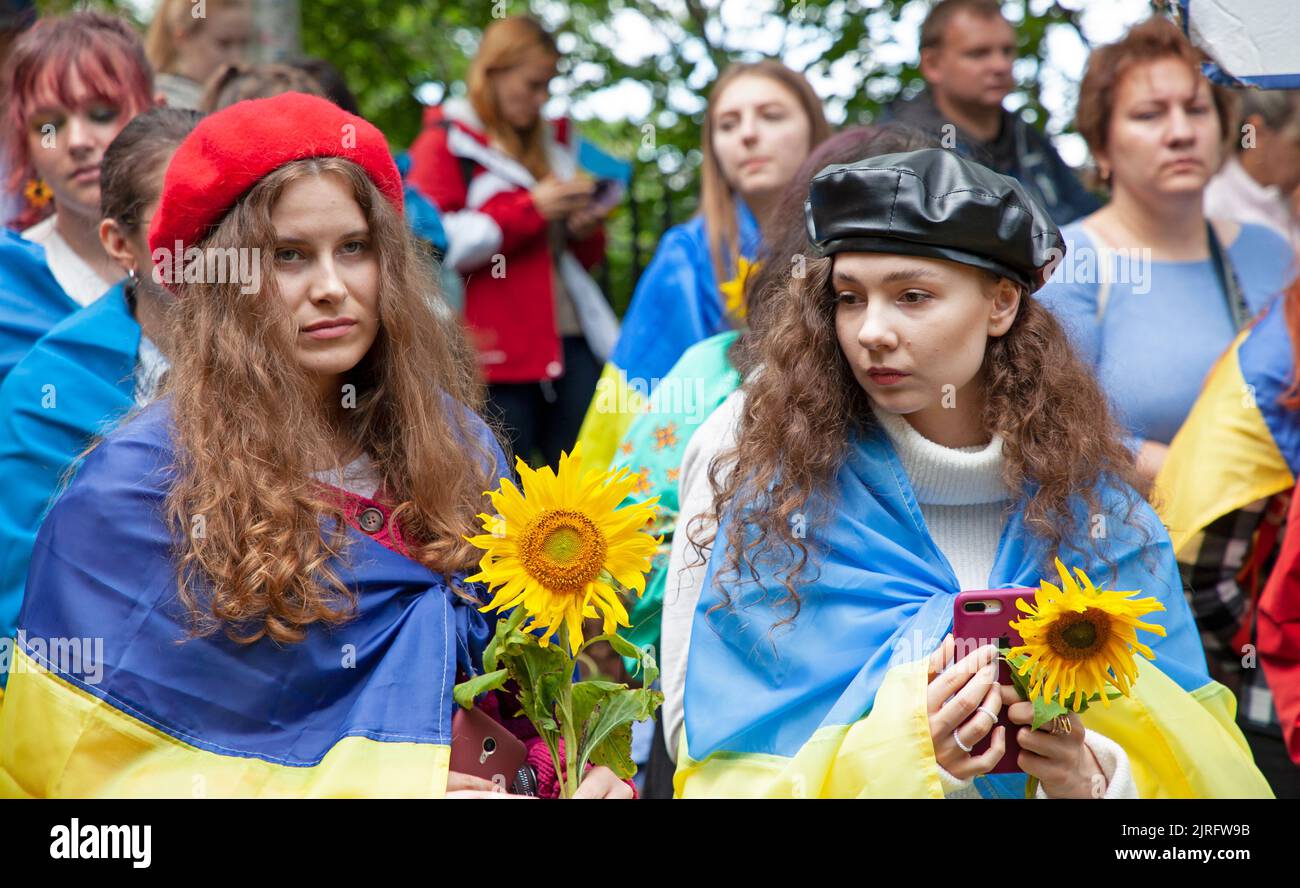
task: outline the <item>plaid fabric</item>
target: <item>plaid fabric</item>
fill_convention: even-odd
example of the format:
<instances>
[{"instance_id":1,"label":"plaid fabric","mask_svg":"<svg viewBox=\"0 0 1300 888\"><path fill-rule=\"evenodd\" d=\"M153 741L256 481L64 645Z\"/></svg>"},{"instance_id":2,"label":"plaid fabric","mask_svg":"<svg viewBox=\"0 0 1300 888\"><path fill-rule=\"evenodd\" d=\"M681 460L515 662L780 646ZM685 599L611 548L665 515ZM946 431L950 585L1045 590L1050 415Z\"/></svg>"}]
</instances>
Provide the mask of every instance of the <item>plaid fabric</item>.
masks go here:
<instances>
[{"instance_id":1,"label":"plaid fabric","mask_svg":"<svg viewBox=\"0 0 1300 888\"><path fill-rule=\"evenodd\" d=\"M1291 491L1264 499L1215 520L1180 552L1179 565L1185 592L1201 633L1212 674L1236 691L1239 707L1238 718L1244 727L1281 737L1280 723L1266 679L1255 652L1254 603L1275 562L1280 542L1285 533L1285 522ZM1256 541L1267 522L1278 529L1269 552L1256 552ZM1239 640L1245 622L1249 621L1248 649ZM1258 561L1258 571L1249 569Z\"/></svg>"}]
</instances>

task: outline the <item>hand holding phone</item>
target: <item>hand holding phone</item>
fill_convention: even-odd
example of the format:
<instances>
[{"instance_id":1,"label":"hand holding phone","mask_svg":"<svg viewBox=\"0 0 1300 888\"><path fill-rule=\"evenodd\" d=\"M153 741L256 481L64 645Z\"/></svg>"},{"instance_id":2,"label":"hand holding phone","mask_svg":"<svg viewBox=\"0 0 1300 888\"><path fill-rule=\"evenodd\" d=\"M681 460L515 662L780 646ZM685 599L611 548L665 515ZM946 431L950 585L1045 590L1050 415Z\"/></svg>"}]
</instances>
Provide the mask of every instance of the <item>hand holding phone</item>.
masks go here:
<instances>
[{"instance_id":1,"label":"hand holding phone","mask_svg":"<svg viewBox=\"0 0 1300 888\"><path fill-rule=\"evenodd\" d=\"M505 727L486 713L476 708L466 709L457 707L452 720L452 739L450 759L450 771L480 779L511 793L530 795L536 794L536 778L527 762L527 750L524 744Z\"/></svg>"},{"instance_id":2,"label":"hand holding phone","mask_svg":"<svg viewBox=\"0 0 1300 888\"><path fill-rule=\"evenodd\" d=\"M988 645L997 648L1013 647L1022 643L1021 636L1008 625L1018 617L1016 600L1033 601L1035 589L978 590L959 593L954 604L953 632L956 655ZM1017 760L1020 750L1017 740L1018 727L1011 723L1005 710L999 692L997 725L1005 735L1004 752L989 773L1013 773L1019 771ZM1012 686L1010 664L998 659L996 680L1002 686ZM970 756L981 756L990 749L991 738L986 735L973 744ZM988 716L976 713L975 718L982 722L992 721Z\"/></svg>"},{"instance_id":3,"label":"hand holding phone","mask_svg":"<svg viewBox=\"0 0 1300 888\"><path fill-rule=\"evenodd\" d=\"M1007 731L1004 726L995 726L1000 717L1001 698L997 681L997 650L991 646L976 647L957 659L954 638L950 634L931 656L927 694L927 711L932 742L937 762L950 774L960 780L967 780L990 772L1002 757ZM988 747L978 755L973 754L974 744L987 741Z\"/></svg>"}]
</instances>

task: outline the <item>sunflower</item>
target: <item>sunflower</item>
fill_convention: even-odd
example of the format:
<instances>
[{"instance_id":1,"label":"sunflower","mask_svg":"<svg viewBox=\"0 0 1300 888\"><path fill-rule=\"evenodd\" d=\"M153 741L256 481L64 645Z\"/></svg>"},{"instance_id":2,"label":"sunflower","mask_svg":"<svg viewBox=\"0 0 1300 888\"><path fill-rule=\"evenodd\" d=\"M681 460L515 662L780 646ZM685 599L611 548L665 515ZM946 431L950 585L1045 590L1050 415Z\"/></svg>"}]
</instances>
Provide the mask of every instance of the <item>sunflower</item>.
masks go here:
<instances>
[{"instance_id":1,"label":"sunflower","mask_svg":"<svg viewBox=\"0 0 1300 888\"><path fill-rule=\"evenodd\" d=\"M744 257L740 255L737 259L737 271L735 277L728 281L721 284L719 288L724 298L724 308L728 314L740 320L744 320L747 315L747 305L745 297L745 284L750 275L754 274L761 263L757 262L751 263Z\"/></svg>"},{"instance_id":2,"label":"sunflower","mask_svg":"<svg viewBox=\"0 0 1300 888\"><path fill-rule=\"evenodd\" d=\"M1060 588L1043 579L1032 605L1018 599L1017 608L1029 615L1009 625L1020 634L1024 643L1010 650L1010 657L1027 656L1018 669L1020 675L1029 675L1031 701L1041 695L1049 703L1055 697L1063 707L1073 693L1076 712L1096 694L1108 707L1107 686L1112 685L1127 697L1137 674L1133 650L1154 661L1152 649L1136 639L1137 628L1165 636L1164 627L1140 621L1141 616L1166 609L1158 600L1150 597L1131 600L1138 592L1100 591L1083 571L1076 568L1077 582L1058 558L1055 563L1062 582Z\"/></svg>"},{"instance_id":3,"label":"sunflower","mask_svg":"<svg viewBox=\"0 0 1300 888\"><path fill-rule=\"evenodd\" d=\"M602 617L606 634L629 624L628 614L611 580L641 595L645 587L645 575L659 540L643 531L655 515L658 497L618 508L638 480L626 471L582 470L580 444L571 454L561 453L558 475L547 466L535 471L518 458L516 466L524 492L504 477L498 490L486 492L499 515L479 515L486 533L466 539L485 551L479 572L466 580L486 583L495 596L481 610L524 608L529 620L523 631L544 627L540 641L544 647L562 626L567 626L568 645L575 656L583 640L583 618Z\"/></svg>"}]
</instances>

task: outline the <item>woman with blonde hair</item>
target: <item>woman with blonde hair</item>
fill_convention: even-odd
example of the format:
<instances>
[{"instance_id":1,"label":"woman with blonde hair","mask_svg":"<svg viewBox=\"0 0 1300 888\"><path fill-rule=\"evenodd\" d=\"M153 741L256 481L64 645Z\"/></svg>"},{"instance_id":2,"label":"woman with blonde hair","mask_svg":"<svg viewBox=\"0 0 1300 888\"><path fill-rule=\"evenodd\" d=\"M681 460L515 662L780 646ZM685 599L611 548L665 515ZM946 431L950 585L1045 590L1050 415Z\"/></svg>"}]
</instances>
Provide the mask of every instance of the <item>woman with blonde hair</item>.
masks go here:
<instances>
[{"instance_id":1,"label":"woman with blonde hair","mask_svg":"<svg viewBox=\"0 0 1300 888\"><path fill-rule=\"evenodd\" d=\"M322 98L290 93L237 104L204 119L173 155L148 236L155 276L176 295L168 319L170 368L159 400L127 420L90 452L37 533L0 725L0 793L7 795L384 795L441 796L448 789L492 789L485 780L449 773L453 683L478 671L489 630L464 575L479 560L466 538L506 465L493 436L476 412L480 397L457 326L434 308L435 284L403 221L402 183L382 132ZM605 768L584 774L585 795L616 797L632 791ZM69 659L42 643L51 638L96 639L91 653ZM547 795L545 742L525 739Z\"/></svg>"},{"instance_id":2,"label":"woman with blonde hair","mask_svg":"<svg viewBox=\"0 0 1300 888\"><path fill-rule=\"evenodd\" d=\"M710 93L702 134L700 209L692 219L667 231L638 283L617 344L603 372L580 434L586 459L608 464L635 416L646 411L653 391L691 345L740 325L746 315L744 280L757 258L764 235L786 189L807 156L831 134L819 99L804 76L773 60L732 64L719 76Z\"/></svg>"},{"instance_id":3,"label":"woman with blonde hair","mask_svg":"<svg viewBox=\"0 0 1300 888\"><path fill-rule=\"evenodd\" d=\"M547 120L541 114L561 56L552 36L531 16L512 16L493 23L485 30L467 77L467 96L449 99L426 112L423 131L410 148L410 182L438 206L447 236L446 264L465 277L464 313L489 390L489 400L512 434L514 450L528 459L535 450L550 464L572 444L603 361L617 336L617 320L588 270L604 260L603 220L613 205L596 198L594 181L577 170L577 140L567 119Z\"/></svg>"},{"instance_id":4,"label":"woman with blonde hair","mask_svg":"<svg viewBox=\"0 0 1300 888\"><path fill-rule=\"evenodd\" d=\"M157 73L157 85L170 106L200 110L207 81L225 65L234 65L245 61L253 38L252 10L250 0L204 0L201 4L193 0L161 0L146 36L146 52Z\"/></svg>"}]
</instances>

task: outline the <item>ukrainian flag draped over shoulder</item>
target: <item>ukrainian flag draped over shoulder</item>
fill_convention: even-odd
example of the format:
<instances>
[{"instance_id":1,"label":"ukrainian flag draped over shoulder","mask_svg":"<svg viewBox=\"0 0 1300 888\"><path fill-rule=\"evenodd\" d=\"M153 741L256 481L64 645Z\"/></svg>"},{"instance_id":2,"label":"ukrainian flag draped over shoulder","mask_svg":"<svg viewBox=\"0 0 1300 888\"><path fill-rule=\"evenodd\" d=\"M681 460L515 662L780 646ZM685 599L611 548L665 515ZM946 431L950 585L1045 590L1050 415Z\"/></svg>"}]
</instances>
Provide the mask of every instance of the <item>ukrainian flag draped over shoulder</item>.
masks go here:
<instances>
[{"instance_id":1,"label":"ukrainian flag draped over shoulder","mask_svg":"<svg viewBox=\"0 0 1300 888\"><path fill-rule=\"evenodd\" d=\"M1213 368L1190 414L1173 441L1155 484L1157 507L1178 552L1217 519L1252 503L1294 487L1300 466L1300 426L1295 413L1279 403L1279 398L1290 386L1295 365L1286 322L1286 301L1276 300L1254 324L1241 333Z\"/></svg>"},{"instance_id":2,"label":"ukrainian flag draped over shoulder","mask_svg":"<svg viewBox=\"0 0 1300 888\"><path fill-rule=\"evenodd\" d=\"M96 435L127 413L134 403L134 372L140 341L140 328L129 309L121 283L91 305L64 319L39 340L0 385L0 476L6 480L0 492L0 639L13 636L26 580L28 565L39 524L65 471Z\"/></svg>"},{"instance_id":3,"label":"ukrainian flag draped over shoulder","mask_svg":"<svg viewBox=\"0 0 1300 888\"><path fill-rule=\"evenodd\" d=\"M737 290L741 275L755 259L760 249L760 233L753 215L743 203L737 203L739 266L736 279L719 285L715 276L704 218L701 214L665 232L651 261L639 279L614 352L604 368L579 435L585 459L595 468L609 465L622 438L636 416L646 412L650 395L690 346L732 327L727 314L727 297L723 290Z\"/></svg>"},{"instance_id":4,"label":"ukrainian flag draped over shoulder","mask_svg":"<svg viewBox=\"0 0 1300 888\"><path fill-rule=\"evenodd\" d=\"M79 308L56 281L49 268L43 248L7 230L0 229L0 381L4 378L39 338L63 318Z\"/></svg>"},{"instance_id":5,"label":"ukrainian flag draped over shoulder","mask_svg":"<svg viewBox=\"0 0 1300 888\"><path fill-rule=\"evenodd\" d=\"M174 455L169 433L170 400L164 398L118 431L88 457L76 480L51 511L36 541L7 692L0 714L0 795L13 796L440 796L446 789L456 668L472 672L487 633L486 623L439 575L351 530L351 558L334 566L357 599L357 617L336 628L311 627L304 642L280 646L267 639L244 646L221 635L186 640L186 620L176 600L170 535L160 512Z\"/></svg>"},{"instance_id":6,"label":"ukrainian flag draped over shoulder","mask_svg":"<svg viewBox=\"0 0 1300 888\"><path fill-rule=\"evenodd\" d=\"M685 731L675 783L678 796L942 797L925 706L928 656L950 630L958 580L926 529L905 472L887 437L876 431L855 446L832 486L829 517L808 519L808 543L819 546L818 575L799 584L804 605L790 628L774 626L788 611L775 612L769 603L785 593L772 568L761 569L759 581L738 591L735 608L710 611L719 601L713 578L733 537L730 520L724 524L706 574L692 632L685 691ZM1092 516L1078 503L1079 541L1088 557L1066 550L1061 556L1110 589L1137 590L1160 599L1168 610L1154 616L1169 633L1163 638L1144 638L1158 655L1154 664L1141 660L1134 697L1090 708L1083 721L1126 749L1141 796L1267 796L1270 792L1233 720L1235 703L1228 691L1208 678L1199 638L1184 598L1169 542L1147 505L1111 488L1102 492L1104 515ZM1044 547L1027 533L1019 509L1006 522L990 579L990 588L1037 587ZM1024 774L977 778L982 795L1024 797ZM1105 527L1104 538L1091 540L1091 528Z\"/></svg>"}]
</instances>

